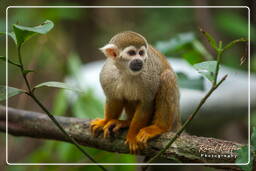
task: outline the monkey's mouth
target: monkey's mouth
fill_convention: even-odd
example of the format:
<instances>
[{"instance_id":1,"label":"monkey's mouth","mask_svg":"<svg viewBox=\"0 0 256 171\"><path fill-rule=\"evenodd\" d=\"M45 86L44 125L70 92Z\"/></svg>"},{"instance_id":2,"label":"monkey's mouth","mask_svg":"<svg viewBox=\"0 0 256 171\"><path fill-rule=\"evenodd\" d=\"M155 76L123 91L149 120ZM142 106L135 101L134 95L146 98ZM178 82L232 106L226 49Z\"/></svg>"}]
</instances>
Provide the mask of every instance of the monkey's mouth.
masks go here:
<instances>
[{"instance_id":1,"label":"monkey's mouth","mask_svg":"<svg viewBox=\"0 0 256 171\"><path fill-rule=\"evenodd\" d=\"M143 61L139 59L135 59L131 61L129 65L129 67L133 72L137 72L141 70L143 66Z\"/></svg>"}]
</instances>

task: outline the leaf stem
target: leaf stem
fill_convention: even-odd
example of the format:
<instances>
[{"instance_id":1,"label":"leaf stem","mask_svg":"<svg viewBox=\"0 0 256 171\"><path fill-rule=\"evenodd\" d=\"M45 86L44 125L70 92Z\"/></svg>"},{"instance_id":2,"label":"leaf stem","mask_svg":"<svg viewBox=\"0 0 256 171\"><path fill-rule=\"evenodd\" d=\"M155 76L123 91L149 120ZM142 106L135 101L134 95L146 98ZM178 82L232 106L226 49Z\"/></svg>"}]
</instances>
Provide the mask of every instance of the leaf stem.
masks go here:
<instances>
[{"instance_id":1,"label":"leaf stem","mask_svg":"<svg viewBox=\"0 0 256 171\"><path fill-rule=\"evenodd\" d=\"M31 87L27 78L27 76L25 72L23 63L21 55L21 45L18 45L18 56L20 68L22 75L25 81L26 85L28 89L29 90L25 93L33 99L36 103L48 116L52 121L66 137L69 141L75 145L78 149L80 151L90 160L94 163L96 163L98 167L104 171L107 171L107 169L101 165L93 158L86 152L85 152L79 144L73 137L69 135L59 123L56 119L48 110L38 99L35 95L33 91L33 89L31 89Z\"/></svg>"},{"instance_id":2,"label":"leaf stem","mask_svg":"<svg viewBox=\"0 0 256 171\"><path fill-rule=\"evenodd\" d=\"M21 73L25 81L26 85L28 89L28 92L31 93L32 91L31 92L31 87L29 83L25 73L24 72L24 67L21 55L21 45L22 44L18 45L18 50L17 48L18 52L18 56Z\"/></svg>"},{"instance_id":3,"label":"leaf stem","mask_svg":"<svg viewBox=\"0 0 256 171\"><path fill-rule=\"evenodd\" d=\"M220 62L220 58L223 52L222 46L222 42L220 40L219 44L219 48L217 50L217 63L215 71L214 82L213 80L213 85L216 85L219 71Z\"/></svg>"},{"instance_id":4,"label":"leaf stem","mask_svg":"<svg viewBox=\"0 0 256 171\"><path fill-rule=\"evenodd\" d=\"M22 67L20 65L8 59L8 61L6 57L2 56L0 56L0 59L13 65L18 67Z\"/></svg>"}]
</instances>

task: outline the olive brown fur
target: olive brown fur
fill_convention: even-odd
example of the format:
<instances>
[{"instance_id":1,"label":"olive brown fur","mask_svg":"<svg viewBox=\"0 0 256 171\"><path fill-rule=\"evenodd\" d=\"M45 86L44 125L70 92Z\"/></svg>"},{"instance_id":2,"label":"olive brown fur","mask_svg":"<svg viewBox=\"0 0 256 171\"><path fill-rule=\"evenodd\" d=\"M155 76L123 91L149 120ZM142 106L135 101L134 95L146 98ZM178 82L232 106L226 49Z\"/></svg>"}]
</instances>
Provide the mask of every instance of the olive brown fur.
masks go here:
<instances>
[{"instance_id":1,"label":"olive brown fur","mask_svg":"<svg viewBox=\"0 0 256 171\"><path fill-rule=\"evenodd\" d=\"M145 38L140 34L130 31L126 31L115 35L109 42L108 44L101 49L107 58L100 74L100 81L106 97L104 119L97 119L91 122L91 130L95 135L101 131L105 132L103 137L107 138L112 133L117 133L119 129L128 127L126 142L129 146L131 153L138 153L138 151L146 146L149 139L168 131L176 131L180 126L179 97L179 92L175 73L164 56L152 46L148 44ZM126 120L120 120L120 116L124 110L126 115ZM134 66L138 60L141 65ZM132 69L136 67L136 71Z\"/></svg>"}]
</instances>

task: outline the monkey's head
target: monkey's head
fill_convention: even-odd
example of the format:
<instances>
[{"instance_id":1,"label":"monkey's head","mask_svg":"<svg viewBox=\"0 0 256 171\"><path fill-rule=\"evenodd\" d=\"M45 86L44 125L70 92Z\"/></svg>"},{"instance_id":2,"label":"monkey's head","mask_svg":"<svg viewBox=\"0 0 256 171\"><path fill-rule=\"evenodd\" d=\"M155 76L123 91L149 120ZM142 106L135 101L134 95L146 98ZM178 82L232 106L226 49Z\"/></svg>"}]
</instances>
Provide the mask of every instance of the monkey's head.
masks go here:
<instances>
[{"instance_id":1,"label":"monkey's head","mask_svg":"<svg viewBox=\"0 0 256 171\"><path fill-rule=\"evenodd\" d=\"M112 59L117 67L119 69L127 73L132 75L136 75L140 73L143 69L144 63L148 56L147 52L148 44L145 38L141 35L137 33L131 31L127 31L125 32L119 33L117 34L110 40L108 44L101 48L100 49L105 55L107 57Z\"/></svg>"}]
</instances>

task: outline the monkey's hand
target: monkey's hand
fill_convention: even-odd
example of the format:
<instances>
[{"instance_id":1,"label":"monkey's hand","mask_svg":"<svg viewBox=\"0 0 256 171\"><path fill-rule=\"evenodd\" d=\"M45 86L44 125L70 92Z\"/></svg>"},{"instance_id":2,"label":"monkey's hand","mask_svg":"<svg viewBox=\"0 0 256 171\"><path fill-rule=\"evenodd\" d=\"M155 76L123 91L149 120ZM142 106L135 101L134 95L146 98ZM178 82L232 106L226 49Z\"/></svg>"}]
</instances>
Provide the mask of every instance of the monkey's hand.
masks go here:
<instances>
[{"instance_id":1,"label":"monkey's hand","mask_svg":"<svg viewBox=\"0 0 256 171\"><path fill-rule=\"evenodd\" d=\"M111 131L115 133L119 133L117 132L122 128L124 128L129 127L130 121L125 120L121 120L113 119L109 121L108 121L106 125L103 128L104 134L104 138L106 138L110 136Z\"/></svg>"},{"instance_id":2,"label":"monkey's hand","mask_svg":"<svg viewBox=\"0 0 256 171\"><path fill-rule=\"evenodd\" d=\"M136 137L133 137L127 136L125 143L126 144L129 146L129 149L132 154L138 154L139 150L142 149L142 145L141 147L139 143L136 139Z\"/></svg>"},{"instance_id":3,"label":"monkey's hand","mask_svg":"<svg viewBox=\"0 0 256 171\"><path fill-rule=\"evenodd\" d=\"M90 127L91 131L94 136L95 136L99 133L100 129L101 131L106 124L107 122L107 120L103 119L96 118L98 119L96 119L92 121L91 120Z\"/></svg>"},{"instance_id":4,"label":"monkey's hand","mask_svg":"<svg viewBox=\"0 0 256 171\"><path fill-rule=\"evenodd\" d=\"M152 138L163 133L163 132L167 132L166 131L162 129L155 125L150 125L152 126L145 127L141 129L136 137L136 139L137 141L145 146L147 145L147 141Z\"/></svg>"}]
</instances>

